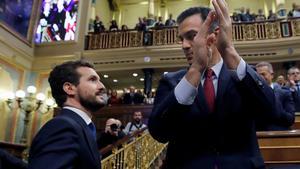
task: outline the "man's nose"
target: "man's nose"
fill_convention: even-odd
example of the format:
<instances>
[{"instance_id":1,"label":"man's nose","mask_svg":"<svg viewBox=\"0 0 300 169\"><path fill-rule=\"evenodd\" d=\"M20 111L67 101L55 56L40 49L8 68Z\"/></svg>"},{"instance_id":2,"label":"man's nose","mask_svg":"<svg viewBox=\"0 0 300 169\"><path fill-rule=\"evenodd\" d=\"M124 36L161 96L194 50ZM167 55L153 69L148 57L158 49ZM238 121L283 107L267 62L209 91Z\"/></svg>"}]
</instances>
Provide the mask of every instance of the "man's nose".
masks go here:
<instances>
[{"instance_id":1,"label":"man's nose","mask_svg":"<svg viewBox=\"0 0 300 169\"><path fill-rule=\"evenodd\" d=\"M182 44L182 48L185 49L189 49L191 46L190 41L189 41L185 39L183 39Z\"/></svg>"},{"instance_id":2,"label":"man's nose","mask_svg":"<svg viewBox=\"0 0 300 169\"><path fill-rule=\"evenodd\" d=\"M99 81L98 86L98 90L99 90L106 93L107 92L105 87L103 83Z\"/></svg>"}]
</instances>

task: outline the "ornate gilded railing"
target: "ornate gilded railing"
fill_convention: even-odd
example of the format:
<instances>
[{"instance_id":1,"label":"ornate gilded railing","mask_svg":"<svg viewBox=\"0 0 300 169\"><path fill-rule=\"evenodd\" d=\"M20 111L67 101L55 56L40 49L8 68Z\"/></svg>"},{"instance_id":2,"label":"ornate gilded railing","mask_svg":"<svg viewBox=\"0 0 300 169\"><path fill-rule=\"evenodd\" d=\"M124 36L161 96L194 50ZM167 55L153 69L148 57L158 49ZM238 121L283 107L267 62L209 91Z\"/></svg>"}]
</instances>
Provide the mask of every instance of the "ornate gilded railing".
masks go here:
<instances>
[{"instance_id":1,"label":"ornate gilded railing","mask_svg":"<svg viewBox=\"0 0 300 169\"><path fill-rule=\"evenodd\" d=\"M179 44L178 33L177 27L167 27L162 29L152 29L145 32L133 30L124 31L108 32L103 32L98 34L90 33L86 36L86 49L89 50L99 49L120 48L150 46L170 45ZM294 19L283 20L267 21L259 22L255 22L233 23L233 41L248 41L259 40L278 39L283 38L300 36L300 18L292 18Z\"/></svg>"},{"instance_id":2,"label":"ornate gilded railing","mask_svg":"<svg viewBox=\"0 0 300 169\"><path fill-rule=\"evenodd\" d=\"M143 45L143 32L138 31L134 30L130 30L126 31L122 31L108 32L103 32L98 34L94 34L90 33L87 36L87 43L88 43L87 47L89 50L98 49L116 48L135 47L139 47Z\"/></svg>"},{"instance_id":3,"label":"ornate gilded railing","mask_svg":"<svg viewBox=\"0 0 300 169\"><path fill-rule=\"evenodd\" d=\"M121 148L118 149L119 146L116 145L112 147L112 154L107 157L101 161L102 165L102 169L148 169L165 149L166 148L166 144L162 144L154 140L151 136L146 130L141 136L136 137L127 144L128 143L123 143Z\"/></svg>"}]
</instances>

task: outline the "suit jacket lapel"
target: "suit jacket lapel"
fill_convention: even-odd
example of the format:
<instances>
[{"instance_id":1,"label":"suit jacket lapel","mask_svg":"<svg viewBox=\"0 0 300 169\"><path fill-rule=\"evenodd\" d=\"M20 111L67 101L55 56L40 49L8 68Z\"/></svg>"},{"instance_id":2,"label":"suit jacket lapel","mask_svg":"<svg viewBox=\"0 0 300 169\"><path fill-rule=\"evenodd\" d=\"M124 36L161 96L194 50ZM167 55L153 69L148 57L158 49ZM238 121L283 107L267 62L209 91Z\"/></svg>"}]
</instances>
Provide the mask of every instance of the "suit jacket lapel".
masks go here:
<instances>
[{"instance_id":1,"label":"suit jacket lapel","mask_svg":"<svg viewBox=\"0 0 300 169\"><path fill-rule=\"evenodd\" d=\"M94 159L98 166L100 165L100 157L98 151L97 144L96 146L96 141L92 140L93 136L91 134L87 125L83 119L79 116L70 110L66 109L63 109L62 114L68 116L74 120L81 126L83 130L83 134L85 138L85 139L88 143L89 148L92 155Z\"/></svg>"},{"instance_id":2,"label":"suit jacket lapel","mask_svg":"<svg viewBox=\"0 0 300 169\"><path fill-rule=\"evenodd\" d=\"M205 101L204 89L203 91L203 86L200 84L198 88L198 95L196 97L195 102L197 106L201 109L201 112L209 112L206 100Z\"/></svg>"},{"instance_id":3,"label":"suit jacket lapel","mask_svg":"<svg viewBox=\"0 0 300 169\"><path fill-rule=\"evenodd\" d=\"M198 93L195 99L194 104L196 104L199 109L201 109L202 112L208 112L208 108L205 98L203 88L201 84L200 84L198 88ZM181 81L183 77L186 73L187 69L186 71L183 71L181 75L176 78L176 81L171 82L174 87Z\"/></svg>"},{"instance_id":4,"label":"suit jacket lapel","mask_svg":"<svg viewBox=\"0 0 300 169\"><path fill-rule=\"evenodd\" d=\"M86 139L88 143L88 145L89 147L95 160L98 163L100 159L99 155L101 155L98 153L98 149L96 143L96 142L97 141L93 140L93 136L92 136L90 131L89 130L87 125L85 124L81 124L84 129L85 140Z\"/></svg>"},{"instance_id":5,"label":"suit jacket lapel","mask_svg":"<svg viewBox=\"0 0 300 169\"><path fill-rule=\"evenodd\" d=\"M227 68L225 64L223 64L221 71L219 75L218 82L217 94L216 99L216 109L220 108L221 107L221 103L225 100L223 100L223 96L229 83L231 78L231 74Z\"/></svg>"},{"instance_id":6,"label":"suit jacket lapel","mask_svg":"<svg viewBox=\"0 0 300 169\"><path fill-rule=\"evenodd\" d=\"M202 112L208 112L208 108L207 103L206 103L204 94L202 85L200 84L198 88L198 93L195 99L194 104L196 104L196 105L201 111ZM175 87L181 80L185 74L186 74L187 70L183 71L182 71L180 75L174 80L171 80L170 83Z\"/></svg>"}]
</instances>

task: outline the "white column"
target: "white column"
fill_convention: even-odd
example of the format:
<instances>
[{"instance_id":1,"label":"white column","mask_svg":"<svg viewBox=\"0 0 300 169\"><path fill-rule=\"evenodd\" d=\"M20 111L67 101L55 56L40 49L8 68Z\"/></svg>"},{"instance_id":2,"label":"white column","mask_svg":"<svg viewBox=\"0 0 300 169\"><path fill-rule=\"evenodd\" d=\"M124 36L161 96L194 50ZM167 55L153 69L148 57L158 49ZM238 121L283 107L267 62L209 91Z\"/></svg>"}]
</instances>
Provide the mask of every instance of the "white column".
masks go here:
<instances>
[{"instance_id":1,"label":"white column","mask_svg":"<svg viewBox=\"0 0 300 169\"><path fill-rule=\"evenodd\" d=\"M154 16L154 0L148 0L149 7L148 10L148 18L150 16Z\"/></svg>"}]
</instances>

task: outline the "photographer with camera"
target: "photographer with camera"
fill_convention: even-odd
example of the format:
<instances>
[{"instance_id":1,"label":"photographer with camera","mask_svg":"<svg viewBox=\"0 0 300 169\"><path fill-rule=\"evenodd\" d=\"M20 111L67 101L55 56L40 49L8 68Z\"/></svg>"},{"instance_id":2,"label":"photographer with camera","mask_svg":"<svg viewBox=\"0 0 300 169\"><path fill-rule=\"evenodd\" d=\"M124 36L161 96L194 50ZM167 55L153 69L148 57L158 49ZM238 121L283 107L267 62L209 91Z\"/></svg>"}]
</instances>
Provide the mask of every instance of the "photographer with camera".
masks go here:
<instances>
[{"instance_id":1,"label":"photographer with camera","mask_svg":"<svg viewBox=\"0 0 300 169\"><path fill-rule=\"evenodd\" d=\"M98 147L99 150L109 145L115 143L118 139L122 139L119 136L120 127L119 126L117 120L113 118L109 118L106 122L106 124L105 131L100 134L97 139L97 143ZM112 153L110 152L107 153L102 155L102 159L103 159ZM124 138L124 135L123 136Z\"/></svg>"}]
</instances>

